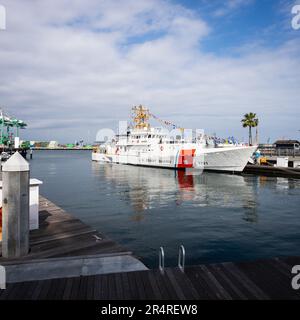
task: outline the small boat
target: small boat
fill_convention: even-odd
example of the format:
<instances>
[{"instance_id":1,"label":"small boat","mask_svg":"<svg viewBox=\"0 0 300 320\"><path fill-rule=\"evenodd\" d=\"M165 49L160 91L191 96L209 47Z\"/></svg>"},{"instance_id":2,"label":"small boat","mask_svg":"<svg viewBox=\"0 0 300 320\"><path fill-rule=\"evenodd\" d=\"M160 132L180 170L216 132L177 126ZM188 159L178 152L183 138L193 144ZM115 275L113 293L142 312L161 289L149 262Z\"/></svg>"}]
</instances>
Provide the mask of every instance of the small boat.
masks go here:
<instances>
[{"instance_id":1,"label":"small boat","mask_svg":"<svg viewBox=\"0 0 300 320\"><path fill-rule=\"evenodd\" d=\"M2 152L0 156L0 160L3 161L7 161L10 157L11 155L10 154L6 152Z\"/></svg>"}]
</instances>

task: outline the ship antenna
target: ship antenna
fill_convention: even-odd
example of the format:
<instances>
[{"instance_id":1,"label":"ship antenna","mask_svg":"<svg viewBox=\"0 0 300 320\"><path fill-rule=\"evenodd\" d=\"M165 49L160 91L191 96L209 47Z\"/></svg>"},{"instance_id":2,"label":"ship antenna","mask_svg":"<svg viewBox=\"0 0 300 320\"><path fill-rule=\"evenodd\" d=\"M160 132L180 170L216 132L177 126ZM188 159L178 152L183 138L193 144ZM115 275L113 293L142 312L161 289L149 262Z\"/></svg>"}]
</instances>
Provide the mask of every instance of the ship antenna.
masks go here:
<instances>
[{"instance_id":1,"label":"ship antenna","mask_svg":"<svg viewBox=\"0 0 300 320\"><path fill-rule=\"evenodd\" d=\"M149 119L150 117L150 113L148 108L144 106L140 105L138 106L134 106L132 109L132 117L135 129L140 129L145 130L150 129Z\"/></svg>"}]
</instances>

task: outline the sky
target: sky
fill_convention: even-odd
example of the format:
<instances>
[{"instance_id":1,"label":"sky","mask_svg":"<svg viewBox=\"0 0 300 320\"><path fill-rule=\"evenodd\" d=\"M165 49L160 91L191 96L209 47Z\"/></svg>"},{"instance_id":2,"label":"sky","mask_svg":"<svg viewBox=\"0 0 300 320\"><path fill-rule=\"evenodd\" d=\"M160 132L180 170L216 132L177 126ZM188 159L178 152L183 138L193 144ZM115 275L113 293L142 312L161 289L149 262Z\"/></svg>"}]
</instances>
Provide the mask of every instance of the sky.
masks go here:
<instances>
[{"instance_id":1,"label":"sky","mask_svg":"<svg viewBox=\"0 0 300 320\"><path fill-rule=\"evenodd\" d=\"M142 104L150 108L151 112L162 119L175 123L182 127L204 129L207 134L215 133L219 137L234 136L241 140L247 140L248 131L241 126L241 119L245 113L255 112L260 120L259 133L261 142L272 142L279 138L300 138L300 89L300 31L292 28L292 7L300 2L295 0L100 0L0 0L6 11L6 30L0 32L0 107L10 114L28 123L28 128L22 132L21 138L32 140L57 140L62 143L78 141L94 142L98 130L105 128L116 130L119 120L129 120L132 106Z\"/></svg>"}]
</instances>

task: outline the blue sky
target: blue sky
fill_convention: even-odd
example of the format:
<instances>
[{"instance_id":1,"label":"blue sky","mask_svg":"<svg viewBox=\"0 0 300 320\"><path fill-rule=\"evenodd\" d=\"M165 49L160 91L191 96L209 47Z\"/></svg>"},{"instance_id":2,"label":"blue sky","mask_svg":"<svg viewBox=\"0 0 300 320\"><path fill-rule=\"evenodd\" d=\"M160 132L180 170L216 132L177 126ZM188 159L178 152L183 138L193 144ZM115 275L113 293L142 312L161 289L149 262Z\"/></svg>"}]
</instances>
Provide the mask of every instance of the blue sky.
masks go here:
<instances>
[{"instance_id":1,"label":"blue sky","mask_svg":"<svg viewBox=\"0 0 300 320\"><path fill-rule=\"evenodd\" d=\"M300 1L289 0L285 1L267 0L236 0L231 1L215 0L211 1L207 0L176 0L175 2L194 11L200 18L205 20L210 26L212 30L209 36L201 42L201 48L207 52L223 55L235 55L240 47L246 45L259 43L267 47L276 48L287 40L299 36L295 31L290 28L291 22L290 16L291 7Z\"/></svg>"},{"instance_id":2,"label":"blue sky","mask_svg":"<svg viewBox=\"0 0 300 320\"><path fill-rule=\"evenodd\" d=\"M116 128L119 120L126 120L130 114L130 107L136 104L146 104L155 115L188 128L202 128L209 133L215 132L222 137L234 136L246 140L247 131L241 127L240 120L243 114L251 111L257 113L260 119L260 134L262 141L273 140L280 138L299 138L299 98L300 30L293 30L291 26L291 9L299 0L169 0L46 0L42 1L0 0L7 10L7 31L0 31L0 105L8 112L28 122L29 127L23 134L23 138L35 140L56 140L63 142L83 139L92 143L98 130L104 128Z\"/></svg>"}]
</instances>

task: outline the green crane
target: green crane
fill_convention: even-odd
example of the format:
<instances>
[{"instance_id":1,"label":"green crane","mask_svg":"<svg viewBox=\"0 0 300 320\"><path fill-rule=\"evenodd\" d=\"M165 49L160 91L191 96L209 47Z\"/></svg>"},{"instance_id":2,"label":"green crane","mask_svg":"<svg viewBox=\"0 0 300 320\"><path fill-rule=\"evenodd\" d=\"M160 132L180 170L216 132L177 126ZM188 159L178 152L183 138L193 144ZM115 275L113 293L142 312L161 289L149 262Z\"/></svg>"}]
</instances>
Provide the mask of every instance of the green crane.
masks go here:
<instances>
[{"instance_id":1,"label":"green crane","mask_svg":"<svg viewBox=\"0 0 300 320\"><path fill-rule=\"evenodd\" d=\"M13 145L14 141L14 137L19 137L19 130L21 129L25 129L27 125L24 121L11 117L3 112L4 111L0 110L0 145L3 147L9 147Z\"/></svg>"}]
</instances>

